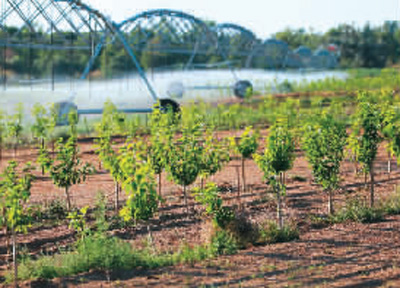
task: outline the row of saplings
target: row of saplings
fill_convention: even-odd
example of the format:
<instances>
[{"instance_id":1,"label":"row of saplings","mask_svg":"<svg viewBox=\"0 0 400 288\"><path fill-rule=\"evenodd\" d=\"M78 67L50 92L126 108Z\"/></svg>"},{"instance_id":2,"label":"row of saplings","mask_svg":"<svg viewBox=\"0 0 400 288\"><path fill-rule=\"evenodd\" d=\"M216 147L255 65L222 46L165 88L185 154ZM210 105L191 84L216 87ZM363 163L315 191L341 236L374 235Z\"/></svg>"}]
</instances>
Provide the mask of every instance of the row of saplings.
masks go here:
<instances>
[{"instance_id":1,"label":"row of saplings","mask_svg":"<svg viewBox=\"0 0 400 288\"><path fill-rule=\"evenodd\" d=\"M230 155L234 150L242 156L242 167L243 185L245 186L244 159L253 157L273 189L277 197L277 215L279 228L283 230L282 198L285 194L285 173L292 168L295 157L295 127L289 127L283 116L269 130L264 153L257 154L259 134L248 127L239 139L215 139L213 129L206 129L205 134L201 120L194 117L183 125L179 118L171 113L162 113L156 109L152 115L150 136L146 141L138 139L129 140L116 152L111 137L118 114L114 106L109 103L106 107L102 120L98 128L97 152L104 168L108 170L115 182L115 209L125 221L147 220L153 216L162 200L161 185L161 172L166 169L170 178L182 187L185 204L188 211L187 187L195 182L198 177L202 179L200 188L195 190L196 200L206 205L206 212L214 217L220 227L227 227L234 214L230 208L223 206L216 187L211 183L204 186L204 180L223 168L230 160ZM358 104L353 123L352 134L348 137L345 125L331 114L323 112L310 116L307 122L302 128L301 144L311 165L314 178L329 195L329 213L333 213L333 193L338 188L340 179L339 172L346 148L349 143L354 156L364 172L371 175L371 206L374 206L374 180L373 164L379 145L384 138L388 141L391 153L399 157L399 128L395 113L394 106L389 103L379 103L376 95L361 93L358 97ZM8 235L11 231L13 246L13 261L16 265L16 233L27 229L29 221L29 209L26 204L29 200L31 184L34 179L31 173L32 167L29 163L21 170L17 172L17 162L11 161L1 176L0 185L0 220ZM43 171L49 173L55 185L65 189L67 209L71 209L69 190L71 186L85 180L86 176L94 171L92 165L80 163L76 130L77 116L75 112L69 116L70 134L66 139L60 139L56 145L56 158L52 157L45 146L41 146L38 160ZM119 209L119 194L123 188L128 198L123 208ZM158 194L154 175L158 175Z\"/></svg>"}]
</instances>

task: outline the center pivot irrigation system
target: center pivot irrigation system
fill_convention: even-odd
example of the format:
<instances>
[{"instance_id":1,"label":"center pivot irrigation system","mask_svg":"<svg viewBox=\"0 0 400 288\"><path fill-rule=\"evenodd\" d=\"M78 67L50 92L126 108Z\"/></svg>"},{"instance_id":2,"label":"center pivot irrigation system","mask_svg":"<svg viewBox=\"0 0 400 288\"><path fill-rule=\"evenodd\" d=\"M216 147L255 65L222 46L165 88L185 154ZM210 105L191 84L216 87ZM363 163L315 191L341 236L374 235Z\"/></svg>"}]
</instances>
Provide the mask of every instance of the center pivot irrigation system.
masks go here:
<instances>
[{"instance_id":1,"label":"center pivot irrigation system","mask_svg":"<svg viewBox=\"0 0 400 288\"><path fill-rule=\"evenodd\" d=\"M286 43L275 40L261 41L250 30L235 24L221 24L207 23L189 14L179 11L161 9L145 11L118 23L79 0L2 0L0 10L0 49L1 79L3 90L7 89L9 71L15 71L12 66L15 61L8 60L16 55L25 60L24 71L16 71L27 76L25 82L32 83L38 71L47 71L50 75L51 89L54 90L55 75L68 74L72 80L78 72L80 80L91 80L93 71L105 68L98 65L107 65L109 53L119 54L113 56L120 66L124 65L137 73L150 95L153 104L160 102L161 108L172 107L174 111L179 110L179 104L171 98L181 98L188 89L220 89L225 87L202 86L190 87L179 81L172 81L166 91L162 93L157 91L148 76L152 65L173 68L177 66L185 71L196 68L203 69L209 66L216 67L227 66L233 75L234 83L226 88L232 90L235 96L242 98L252 93L252 82L238 78L240 68L258 68L254 63L273 62L271 67L278 68L285 67L289 50ZM103 109L78 109L72 96L69 100L56 103L60 117L65 116L72 109L77 109L78 114L101 114ZM125 108L119 110L128 113L150 113L153 108ZM44 53L46 57L38 57Z\"/></svg>"}]
</instances>

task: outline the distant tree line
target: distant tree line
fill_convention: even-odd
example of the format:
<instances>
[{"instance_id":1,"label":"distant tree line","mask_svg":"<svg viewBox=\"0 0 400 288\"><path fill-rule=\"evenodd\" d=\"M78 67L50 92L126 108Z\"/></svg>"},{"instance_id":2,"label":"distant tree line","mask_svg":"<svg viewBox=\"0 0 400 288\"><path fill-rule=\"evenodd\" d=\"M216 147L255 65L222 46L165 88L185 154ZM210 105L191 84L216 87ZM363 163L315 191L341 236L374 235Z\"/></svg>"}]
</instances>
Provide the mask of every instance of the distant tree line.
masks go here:
<instances>
[{"instance_id":1,"label":"distant tree line","mask_svg":"<svg viewBox=\"0 0 400 288\"><path fill-rule=\"evenodd\" d=\"M276 33L274 37L287 43L292 50L302 45L315 49L322 45L327 45L331 43L338 45L341 54L340 59L340 66L344 68L355 68L359 67L372 68L379 68L392 65L400 62L400 21L387 21L381 26L372 26L368 23L360 29L348 24L343 24L329 30L325 33L317 33L300 29L295 30L291 29Z\"/></svg>"},{"instance_id":2,"label":"distant tree line","mask_svg":"<svg viewBox=\"0 0 400 288\"><path fill-rule=\"evenodd\" d=\"M325 33L317 33L303 29L288 29L277 33L272 37L285 42L293 50L300 46L306 46L313 50L332 44L338 45L340 51L339 66L343 68L355 68L359 67L378 68L389 66L400 62L400 22L389 21L380 26L372 26L368 24L361 28L346 24L331 29ZM27 44L23 48L17 45L11 46L4 45L7 41L7 36L15 31L16 27L8 27L8 31L0 30L0 80L13 74L22 75L27 78L48 77L78 77L83 71L93 52L92 48L82 49L68 49L68 47L82 47L88 44L72 33L55 37L39 32L42 40L47 45L65 46L65 49L38 49ZM173 35L164 35L160 36L154 31L147 31L147 35L153 35L143 42L133 33L126 35L134 50L143 68L149 70L164 67L184 67L189 61L194 44L183 43L176 40ZM120 42L108 40L109 45L105 45L99 57L97 57L91 69L91 76L106 78L136 70ZM235 47L235 43L242 43L235 34L225 49L225 58L218 54L214 47L198 46L200 53L193 59L192 64L211 64L231 60L236 60L235 65L242 66L245 61L245 55L236 55L237 51L243 51L242 48ZM29 43L27 39L36 37L39 35L31 35L27 29L22 29L19 35L21 42ZM162 43L168 43L172 49L161 50L166 46ZM84 35L84 38L90 39L91 35ZM98 43L99 39L94 37L94 42ZM259 40L259 46L263 41ZM258 68L270 68L266 66ZM207 25L215 25L211 23Z\"/></svg>"}]
</instances>

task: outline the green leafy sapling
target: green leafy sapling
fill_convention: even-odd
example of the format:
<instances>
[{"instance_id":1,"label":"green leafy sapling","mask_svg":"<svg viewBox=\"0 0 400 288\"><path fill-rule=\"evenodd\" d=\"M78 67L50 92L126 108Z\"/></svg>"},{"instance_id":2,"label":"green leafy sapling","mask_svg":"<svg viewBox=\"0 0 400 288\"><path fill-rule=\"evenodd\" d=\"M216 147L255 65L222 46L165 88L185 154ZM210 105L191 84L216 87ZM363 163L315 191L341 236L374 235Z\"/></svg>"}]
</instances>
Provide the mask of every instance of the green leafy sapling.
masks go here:
<instances>
[{"instance_id":1,"label":"green leafy sapling","mask_svg":"<svg viewBox=\"0 0 400 288\"><path fill-rule=\"evenodd\" d=\"M367 92L362 92L358 94L357 102L358 100L357 110L355 115L356 119L353 126L353 131L350 137L350 141L352 144L353 153L356 154L356 158L360 163L362 167L362 171L367 175L369 173L371 182L370 187L370 206L373 207L374 205L374 165L373 165L377 155L379 144L381 143L382 139L380 132L382 124L382 115L380 111L380 106L377 102L377 99L371 94Z\"/></svg>"},{"instance_id":2,"label":"green leafy sapling","mask_svg":"<svg viewBox=\"0 0 400 288\"><path fill-rule=\"evenodd\" d=\"M89 208L89 206L86 206L78 210L71 212L67 215L67 220L68 218L70 222L69 224L69 228L74 230L79 239L82 240L89 234L90 230L86 222L86 215Z\"/></svg>"},{"instance_id":3,"label":"green leafy sapling","mask_svg":"<svg viewBox=\"0 0 400 288\"><path fill-rule=\"evenodd\" d=\"M292 135L286 124L278 120L276 124L270 128L269 134L266 143L266 147L264 152L262 155L254 154L254 158L257 164L264 174L265 179L269 180L277 197L277 216L279 223L279 227L283 229L282 202L281 197L286 194L286 187L284 183L284 179L283 174L287 171L292 168L295 157L295 146Z\"/></svg>"},{"instance_id":4,"label":"green leafy sapling","mask_svg":"<svg viewBox=\"0 0 400 288\"><path fill-rule=\"evenodd\" d=\"M13 115L9 115L7 123L7 129L9 138L10 137L13 144L14 150L14 158L16 157L17 153L18 145L20 144L21 140L20 138L22 134L23 128L23 116L24 110L23 105L24 104L20 103L16 105L14 114Z\"/></svg>"},{"instance_id":5,"label":"green leafy sapling","mask_svg":"<svg viewBox=\"0 0 400 288\"><path fill-rule=\"evenodd\" d=\"M391 159L394 155L399 160L400 152L400 124L396 115L395 107L388 102L381 103L381 112L382 118L381 133L383 137L386 142L386 148L388 155L388 159L387 168L388 176L390 179L391 169Z\"/></svg>"},{"instance_id":6,"label":"green leafy sapling","mask_svg":"<svg viewBox=\"0 0 400 288\"><path fill-rule=\"evenodd\" d=\"M0 207L2 214L0 220L0 224L7 228L6 231L11 231L13 252L13 266L14 286L17 287L18 272L17 257L17 245L16 232L22 232L26 233L29 225L28 209L25 204L29 201L30 195L31 184L33 180L33 177L31 173L32 167L29 162L22 170L22 172L17 172L18 163L11 160L1 175L0 186Z\"/></svg>"},{"instance_id":7,"label":"green leafy sapling","mask_svg":"<svg viewBox=\"0 0 400 288\"><path fill-rule=\"evenodd\" d=\"M40 146L38 147L44 148L45 144L45 140L47 137L48 133L48 129L51 122L46 109L42 104L36 103L33 107L31 112L33 117L34 117L34 122L32 126L31 125L31 130L34 138L36 138L40 144Z\"/></svg>"},{"instance_id":8,"label":"green leafy sapling","mask_svg":"<svg viewBox=\"0 0 400 288\"><path fill-rule=\"evenodd\" d=\"M218 187L215 183L211 182L206 184L205 188L194 188L192 193L195 196L195 200L201 204L205 207L205 214L212 217L215 225L223 229L233 220L234 216L234 212L228 207L223 205L223 200L219 193Z\"/></svg>"},{"instance_id":9,"label":"green leafy sapling","mask_svg":"<svg viewBox=\"0 0 400 288\"><path fill-rule=\"evenodd\" d=\"M59 120L59 112L57 107L54 103L50 105L49 109L49 113L48 117L49 121L48 134L48 140L51 144L51 154L54 155L55 146L55 142L59 139L56 139L55 128L56 127Z\"/></svg>"},{"instance_id":10,"label":"green leafy sapling","mask_svg":"<svg viewBox=\"0 0 400 288\"><path fill-rule=\"evenodd\" d=\"M76 139L78 135L77 131L77 127L79 120L79 116L77 110L74 109L70 111L68 115L68 120L70 137L75 137Z\"/></svg>"},{"instance_id":11,"label":"green leafy sapling","mask_svg":"<svg viewBox=\"0 0 400 288\"><path fill-rule=\"evenodd\" d=\"M165 169L168 163L170 155L173 137L174 137L176 128L175 122L170 118L174 116L170 113L164 113L159 109L155 108L151 114L150 123L150 143L148 146L148 159L153 171L158 177L158 194L161 198L162 194L161 189L161 178L163 170Z\"/></svg>"},{"instance_id":12,"label":"green leafy sapling","mask_svg":"<svg viewBox=\"0 0 400 288\"><path fill-rule=\"evenodd\" d=\"M45 170L49 168L50 163L46 160L50 159L46 146L44 141L48 139L51 132L55 128L55 123L52 119L51 114L49 114L45 107L37 103L34 106L32 110L32 114L34 117L35 121L31 128L33 135L40 143L39 148L39 154L38 161L41 167L42 175L44 175Z\"/></svg>"},{"instance_id":13,"label":"green leafy sapling","mask_svg":"<svg viewBox=\"0 0 400 288\"><path fill-rule=\"evenodd\" d=\"M237 150L240 154L241 155L242 177L242 190L246 192L247 185L246 187L246 182L245 163L246 159L250 159L254 153L256 153L258 146L259 133L252 130L252 127L248 126L250 127L246 127L245 131L241 135L240 139L235 139L235 143Z\"/></svg>"},{"instance_id":14,"label":"green leafy sapling","mask_svg":"<svg viewBox=\"0 0 400 288\"><path fill-rule=\"evenodd\" d=\"M96 130L98 138L95 141L96 154L100 155L99 156L99 169L101 169L101 164L104 159L107 158L110 151L111 144L111 140L115 129L115 126L113 120L113 114L117 112L115 105L109 101L105 101L101 122L96 126Z\"/></svg>"},{"instance_id":15,"label":"green leafy sapling","mask_svg":"<svg viewBox=\"0 0 400 288\"><path fill-rule=\"evenodd\" d=\"M320 184L325 192L327 192L329 196L328 205L328 213L333 215L333 193L338 187L340 180L340 165L344 155L344 149L346 145L347 136L345 126L334 119L332 115L326 113L322 113L310 123L307 124L303 130L303 149L305 150L307 158L312 168L312 172L316 182Z\"/></svg>"},{"instance_id":16,"label":"green leafy sapling","mask_svg":"<svg viewBox=\"0 0 400 288\"><path fill-rule=\"evenodd\" d=\"M134 220L136 225L137 220L147 220L152 217L157 210L159 200L155 186L154 174L151 167L147 161L146 154L146 146L143 142L137 141L139 142L132 143L122 148L118 159L119 159L124 180L122 186L128 197L125 206L120 211L120 216L126 221Z\"/></svg>"},{"instance_id":17,"label":"green leafy sapling","mask_svg":"<svg viewBox=\"0 0 400 288\"><path fill-rule=\"evenodd\" d=\"M101 169L101 163L103 163L105 169L109 171L114 181L114 206L116 213L119 211L119 196L123 179L120 164L118 158L118 156L113 147L112 136L115 132L114 114L118 112L115 105L109 101L105 103L101 121L96 128L98 134L98 138L95 145L96 153L99 157L99 169Z\"/></svg>"},{"instance_id":18,"label":"green leafy sapling","mask_svg":"<svg viewBox=\"0 0 400 288\"><path fill-rule=\"evenodd\" d=\"M59 187L64 189L67 202L67 210L70 211L71 209L71 202L69 190L72 185L81 183L85 181L87 176L92 172L91 166L87 163L81 166L81 162L78 156L78 150L75 136L70 136L65 144L61 138L56 144L56 158L54 163L50 169L50 175L52 179L54 184Z\"/></svg>"},{"instance_id":19,"label":"green leafy sapling","mask_svg":"<svg viewBox=\"0 0 400 288\"><path fill-rule=\"evenodd\" d=\"M203 148L201 144L201 133L199 124L195 124L191 127L185 127L183 130L182 135L171 147L171 154L167 168L170 178L172 178L175 183L182 186L187 215L189 212L186 189L188 186L195 182L201 171Z\"/></svg>"},{"instance_id":20,"label":"green leafy sapling","mask_svg":"<svg viewBox=\"0 0 400 288\"><path fill-rule=\"evenodd\" d=\"M101 155L100 154L100 158L104 164L105 169L107 169L111 175L114 181L114 207L116 212L119 211L119 196L121 189L121 184L124 180L124 175L121 168L120 162L118 158L118 153L114 151L112 147L110 142L108 142L109 144L107 147L103 146L103 151Z\"/></svg>"},{"instance_id":21,"label":"green leafy sapling","mask_svg":"<svg viewBox=\"0 0 400 288\"><path fill-rule=\"evenodd\" d=\"M43 173L50 171L50 169L52 165L54 162L49 152L46 148L47 147L40 147L39 150L39 154L37 160L37 164L38 162L41 168L42 174L43 175L45 174Z\"/></svg>"},{"instance_id":22,"label":"green leafy sapling","mask_svg":"<svg viewBox=\"0 0 400 288\"><path fill-rule=\"evenodd\" d=\"M208 129L207 133L203 147L202 160L200 172L201 180L201 188L205 187L204 186L204 180L208 177L213 175L222 169L224 165L230 161L229 148L229 143L223 139L217 139L215 134L213 133L213 129Z\"/></svg>"}]
</instances>

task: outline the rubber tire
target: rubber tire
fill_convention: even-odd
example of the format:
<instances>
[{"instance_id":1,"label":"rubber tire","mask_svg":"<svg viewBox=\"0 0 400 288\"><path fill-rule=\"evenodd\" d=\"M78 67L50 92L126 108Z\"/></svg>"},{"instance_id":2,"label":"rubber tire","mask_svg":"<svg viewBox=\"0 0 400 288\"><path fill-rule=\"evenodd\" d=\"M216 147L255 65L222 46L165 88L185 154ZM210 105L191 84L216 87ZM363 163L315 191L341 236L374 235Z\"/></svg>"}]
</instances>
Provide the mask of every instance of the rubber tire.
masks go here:
<instances>
[{"instance_id":1,"label":"rubber tire","mask_svg":"<svg viewBox=\"0 0 400 288\"><path fill-rule=\"evenodd\" d=\"M253 86L251 82L247 80L241 80L237 82L236 82L234 86L234 95L239 98L242 99L244 99L247 95L247 93L250 93L250 97L253 93Z\"/></svg>"}]
</instances>

